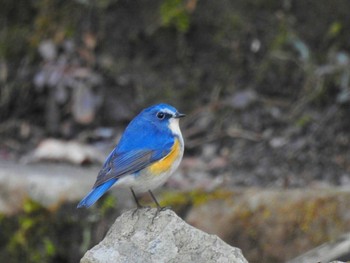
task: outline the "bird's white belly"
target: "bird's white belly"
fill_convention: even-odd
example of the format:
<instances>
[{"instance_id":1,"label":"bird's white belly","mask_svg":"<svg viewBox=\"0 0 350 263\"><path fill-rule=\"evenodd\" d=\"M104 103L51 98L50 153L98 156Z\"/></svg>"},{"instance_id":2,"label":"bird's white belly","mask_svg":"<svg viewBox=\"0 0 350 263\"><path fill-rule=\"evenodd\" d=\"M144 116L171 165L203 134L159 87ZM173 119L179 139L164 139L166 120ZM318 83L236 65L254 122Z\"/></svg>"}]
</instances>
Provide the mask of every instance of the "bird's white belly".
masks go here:
<instances>
[{"instance_id":1,"label":"bird's white belly","mask_svg":"<svg viewBox=\"0 0 350 263\"><path fill-rule=\"evenodd\" d=\"M159 175L155 176L144 170L147 170L147 168L136 175L128 175L122 178L116 183L116 187L131 188L137 193L141 193L158 188L159 187L165 183L172 173L173 172L166 172Z\"/></svg>"}]
</instances>

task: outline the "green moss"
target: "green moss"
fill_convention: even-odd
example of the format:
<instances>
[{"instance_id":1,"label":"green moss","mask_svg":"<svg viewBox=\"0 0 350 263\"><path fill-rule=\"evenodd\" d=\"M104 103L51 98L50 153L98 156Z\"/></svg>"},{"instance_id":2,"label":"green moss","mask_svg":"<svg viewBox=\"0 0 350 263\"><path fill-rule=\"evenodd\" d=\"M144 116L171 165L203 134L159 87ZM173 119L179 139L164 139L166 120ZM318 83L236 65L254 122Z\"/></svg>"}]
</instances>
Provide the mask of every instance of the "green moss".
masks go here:
<instances>
[{"instance_id":1,"label":"green moss","mask_svg":"<svg viewBox=\"0 0 350 263\"><path fill-rule=\"evenodd\" d=\"M161 206L167 206L169 205L176 208L182 208L180 207L191 205L198 206L212 200L228 200L232 201L233 193L229 191L221 190L217 190L209 192L203 190L197 189L192 191L186 192L167 192L163 193L162 198L160 202Z\"/></svg>"},{"instance_id":2,"label":"green moss","mask_svg":"<svg viewBox=\"0 0 350 263\"><path fill-rule=\"evenodd\" d=\"M212 192L208 192L200 190L196 190L189 193L193 204L195 206L197 206L210 201L213 200L232 200L233 194L232 192L223 190L216 190Z\"/></svg>"},{"instance_id":3,"label":"green moss","mask_svg":"<svg viewBox=\"0 0 350 263\"><path fill-rule=\"evenodd\" d=\"M42 205L35 201L31 199L26 199L23 204L23 209L26 214L29 214L34 212L39 211L44 208L42 206Z\"/></svg>"},{"instance_id":4,"label":"green moss","mask_svg":"<svg viewBox=\"0 0 350 263\"><path fill-rule=\"evenodd\" d=\"M31 199L26 199L23 205L23 212L16 219L12 227L14 231L13 235L10 237L6 246L8 252L14 260L14 262L20 261L21 258L27 257L29 262L46 262L52 257L52 249L48 250L47 247L49 238L47 237L48 227L46 223L48 221L49 212L39 204Z\"/></svg>"},{"instance_id":5,"label":"green moss","mask_svg":"<svg viewBox=\"0 0 350 263\"><path fill-rule=\"evenodd\" d=\"M297 119L296 124L298 126L302 128L306 126L312 122L312 117L310 115L306 114L304 114L304 115Z\"/></svg>"},{"instance_id":6,"label":"green moss","mask_svg":"<svg viewBox=\"0 0 350 263\"><path fill-rule=\"evenodd\" d=\"M342 23L338 21L334 21L329 27L329 28L327 33L328 37L333 38L338 37L341 32L343 28L343 24Z\"/></svg>"},{"instance_id":7,"label":"green moss","mask_svg":"<svg viewBox=\"0 0 350 263\"><path fill-rule=\"evenodd\" d=\"M117 202L116 198L112 195L105 195L105 197L101 199L100 203L99 201L99 205L98 209L102 216L107 214L109 212L113 210L117 206Z\"/></svg>"},{"instance_id":8,"label":"green moss","mask_svg":"<svg viewBox=\"0 0 350 263\"><path fill-rule=\"evenodd\" d=\"M0 215L0 229L1 233L0 238L0 258L12 259L6 263L29 262L27 263L56 262L58 258L61 262L77 262L90 246L91 248L91 243L96 243L94 228L96 222L103 221L106 229L110 223L105 218L112 217L109 212L114 203L113 198L109 197L102 200L102 209L80 210L76 209L76 204L62 204L54 210L42 206L34 200L28 198L23 204L23 211L17 214L9 216ZM89 238L84 237L84 229L89 231ZM84 251L80 251L79 248L84 243ZM103 226L100 230L100 234L104 235ZM117 217L113 214L113 220ZM92 218L96 218L93 220L88 220Z\"/></svg>"},{"instance_id":9,"label":"green moss","mask_svg":"<svg viewBox=\"0 0 350 263\"><path fill-rule=\"evenodd\" d=\"M181 0L164 0L160 8L160 12L162 24L165 26L174 26L178 31L183 33L188 31L190 24L190 15L185 6L185 1Z\"/></svg>"},{"instance_id":10,"label":"green moss","mask_svg":"<svg viewBox=\"0 0 350 263\"><path fill-rule=\"evenodd\" d=\"M56 251L56 249L55 244L49 239L51 238L45 238L43 241L45 247L45 251L48 256L52 256L55 255Z\"/></svg>"}]
</instances>

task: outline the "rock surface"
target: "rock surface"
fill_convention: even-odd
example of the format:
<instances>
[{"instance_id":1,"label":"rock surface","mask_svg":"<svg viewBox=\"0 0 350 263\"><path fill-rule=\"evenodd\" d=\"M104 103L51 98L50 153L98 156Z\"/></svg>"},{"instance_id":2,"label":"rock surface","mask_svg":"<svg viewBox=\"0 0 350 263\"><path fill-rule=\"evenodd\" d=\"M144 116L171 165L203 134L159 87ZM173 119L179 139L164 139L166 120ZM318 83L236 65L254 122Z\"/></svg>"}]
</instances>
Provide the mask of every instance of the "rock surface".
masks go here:
<instances>
[{"instance_id":1,"label":"rock surface","mask_svg":"<svg viewBox=\"0 0 350 263\"><path fill-rule=\"evenodd\" d=\"M334 240L333 240L311 250L301 255L294 259L288 261L287 263L297 263L320 262L328 262L334 259L349 259L350 243L350 233L347 233ZM333 261L329 263L340 263L343 261Z\"/></svg>"},{"instance_id":2,"label":"rock surface","mask_svg":"<svg viewBox=\"0 0 350 263\"><path fill-rule=\"evenodd\" d=\"M266 262L271 263L288 261L324 243L336 239L345 233L350 231L350 215L348 207L350 202L350 189L323 187L325 188L291 189L249 189L232 191L226 195L222 194L222 199L212 199L191 208L187 214L185 220L195 227L208 233L217 235L229 244L237 244L244 252L248 262ZM312 261L305 262L328 262L339 258L334 245L329 248L326 257L317 257ZM297 260L298 263L303 261Z\"/></svg>"},{"instance_id":3,"label":"rock surface","mask_svg":"<svg viewBox=\"0 0 350 263\"><path fill-rule=\"evenodd\" d=\"M133 214L133 211L129 211L120 216L113 225L105 237L101 242L86 253L80 263L129 262L141 262L145 263L150 262L226 262L244 263L247 262L238 248L231 247L216 236L205 233L189 225L177 216L173 211L169 210L164 211L154 218L156 211L155 209L140 209Z\"/></svg>"},{"instance_id":4,"label":"rock surface","mask_svg":"<svg viewBox=\"0 0 350 263\"><path fill-rule=\"evenodd\" d=\"M91 188L94 183L99 170L101 166L85 166L87 167L74 166L61 163L38 163L24 164L8 161L0 161L0 214L9 215L14 215L23 210L23 204L28 198L49 209L57 207L67 202L78 203L86 194ZM129 209L135 206L128 189L119 189L115 191L110 191L118 200L118 210Z\"/></svg>"},{"instance_id":5,"label":"rock surface","mask_svg":"<svg viewBox=\"0 0 350 263\"><path fill-rule=\"evenodd\" d=\"M347 208L350 201L350 192L348 187L324 187L321 185L306 189L267 189L251 188L219 189L214 191L166 192L162 195L157 192L157 196L163 205L171 205L178 214L185 216L185 220L195 227L207 233L217 235L227 243L241 248L249 262L285 262L327 242L333 241L350 231L350 213ZM75 262L82 257L72 243L79 247L82 233L90 232L91 236L80 251L86 252L89 247L102 239L110 225L123 210L136 207L128 189L112 189L111 193L116 199L101 200L91 209L74 209L77 203L89 191L95 180L100 166L88 166L82 167L67 165L60 163L39 163L24 165L20 163L0 161L0 222L0 226L6 226L5 222L12 222L1 233L2 240L9 242L19 230L27 233L26 218L31 222L37 222L29 229L34 233L41 233L42 236L27 235L30 246L23 246L23 242L18 242L18 249L23 251L26 258L45 248L45 243L39 243L48 235L58 244L65 244L64 248L57 249L57 254L63 251L59 256L65 258L73 253L75 257L71 262ZM319 257L324 263L337 259L346 261L347 258L332 256L335 251L333 246L332 253L327 252L327 259ZM72 232L70 228L73 219L75 235L66 245L66 234ZM48 233L38 229L46 225L53 226ZM40 213L33 210L32 201L41 207ZM142 201L145 205L152 200L146 195ZM39 223L32 219L38 217Z\"/></svg>"},{"instance_id":6,"label":"rock surface","mask_svg":"<svg viewBox=\"0 0 350 263\"><path fill-rule=\"evenodd\" d=\"M76 202L84 196L91 187L98 171L98 167L92 167L84 168L62 164L33 164L25 165L13 162L8 162L0 161L0 212L7 215L14 214L21 210L25 199L30 198L35 201L46 207L58 206L62 202Z\"/></svg>"}]
</instances>

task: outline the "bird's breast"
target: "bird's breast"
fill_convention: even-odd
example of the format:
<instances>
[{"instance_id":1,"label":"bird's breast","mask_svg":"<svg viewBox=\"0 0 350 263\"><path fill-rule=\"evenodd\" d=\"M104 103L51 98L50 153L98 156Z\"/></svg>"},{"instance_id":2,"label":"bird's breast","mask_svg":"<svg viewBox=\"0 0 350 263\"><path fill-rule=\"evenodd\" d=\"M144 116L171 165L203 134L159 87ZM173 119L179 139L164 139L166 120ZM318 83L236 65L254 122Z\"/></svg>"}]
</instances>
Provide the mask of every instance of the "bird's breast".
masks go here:
<instances>
[{"instance_id":1,"label":"bird's breast","mask_svg":"<svg viewBox=\"0 0 350 263\"><path fill-rule=\"evenodd\" d=\"M177 167L182 157L183 153L183 146L179 140L180 139L176 138L173 145L171 150L168 155L167 155L158 161L148 167L148 171L152 174L159 174L159 175L167 172Z\"/></svg>"}]
</instances>

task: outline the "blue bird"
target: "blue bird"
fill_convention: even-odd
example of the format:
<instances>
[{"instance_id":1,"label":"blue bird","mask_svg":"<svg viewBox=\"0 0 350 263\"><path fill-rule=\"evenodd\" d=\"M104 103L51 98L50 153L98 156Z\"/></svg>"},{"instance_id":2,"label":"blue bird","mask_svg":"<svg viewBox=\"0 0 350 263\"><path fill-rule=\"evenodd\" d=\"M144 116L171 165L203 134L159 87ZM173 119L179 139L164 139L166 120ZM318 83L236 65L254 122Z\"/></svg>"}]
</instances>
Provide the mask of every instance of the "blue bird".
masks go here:
<instances>
[{"instance_id":1,"label":"blue bird","mask_svg":"<svg viewBox=\"0 0 350 263\"><path fill-rule=\"evenodd\" d=\"M118 187L130 188L138 209L142 207L138 201L136 193L143 193L148 191L157 206L158 210L162 209L153 194L152 190L164 184L172 173L176 170L180 163L184 152L184 143L179 124L179 118L186 116L179 112L173 107L167 104L161 103L152 106L143 110L129 123L117 145L107 158L97 177L96 181L91 190L81 201L77 207L89 207L95 203L103 194L115 184Z\"/></svg>"}]
</instances>

